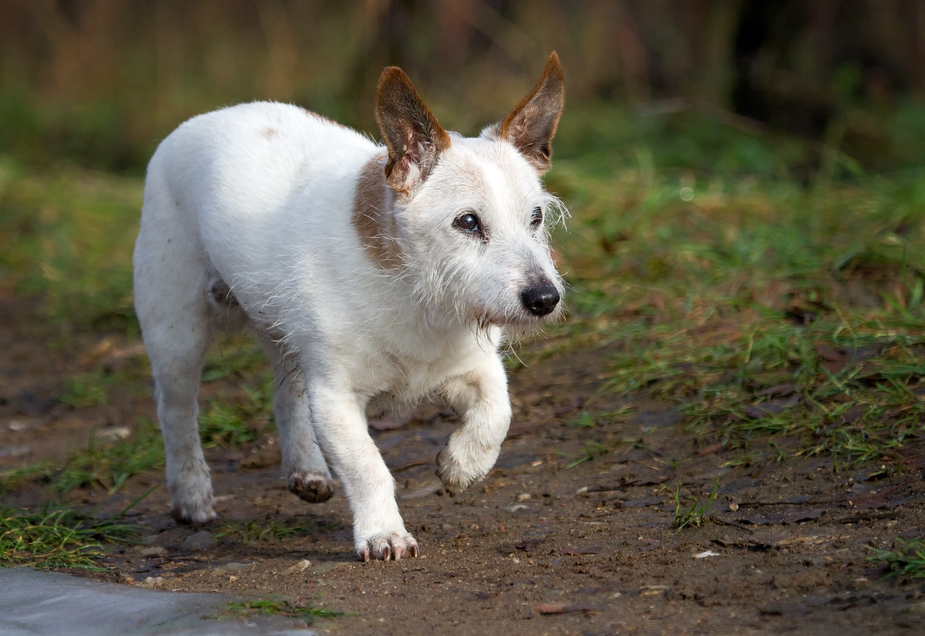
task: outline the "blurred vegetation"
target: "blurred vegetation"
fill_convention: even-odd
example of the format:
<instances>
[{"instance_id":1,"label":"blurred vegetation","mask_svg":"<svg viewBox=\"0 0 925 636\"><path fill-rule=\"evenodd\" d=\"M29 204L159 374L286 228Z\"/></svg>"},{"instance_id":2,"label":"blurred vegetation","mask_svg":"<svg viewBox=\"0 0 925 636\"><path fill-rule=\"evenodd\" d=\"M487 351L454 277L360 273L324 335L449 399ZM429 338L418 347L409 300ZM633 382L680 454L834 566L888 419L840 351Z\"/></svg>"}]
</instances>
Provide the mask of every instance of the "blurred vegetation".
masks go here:
<instances>
[{"instance_id":1,"label":"blurred vegetation","mask_svg":"<svg viewBox=\"0 0 925 636\"><path fill-rule=\"evenodd\" d=\"M530 86L550 50L558 49L565 67L569 99L566 120L591 118L585 108L605 103L631 115L669 116L691 112L754 131L773 129L837 145L862 165L879 169L918 160L908 138L925 133L923 118L907 104L925 93L925 5L914 0L761 0L371 0L360 3L299 0L0 0L0 153L13 154L36 166L67 158L87 167L139 172L157 143L185 118L228 104L255 99L291 101L372 132L372 98L378 73L389 63L404 67L449 128L469 132L499 116L499 108L515 103ZM811 166L824 160L818 151Z\"/></svg>"}]
</instances>

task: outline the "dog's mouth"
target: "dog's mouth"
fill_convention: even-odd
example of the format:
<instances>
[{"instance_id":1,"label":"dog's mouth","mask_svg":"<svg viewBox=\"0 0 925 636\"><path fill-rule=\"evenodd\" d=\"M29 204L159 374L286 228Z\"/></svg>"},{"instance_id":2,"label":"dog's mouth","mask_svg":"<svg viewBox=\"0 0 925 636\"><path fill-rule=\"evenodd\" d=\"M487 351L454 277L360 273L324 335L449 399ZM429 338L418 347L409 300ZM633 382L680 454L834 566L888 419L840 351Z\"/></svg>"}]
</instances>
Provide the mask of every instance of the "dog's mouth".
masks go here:
<instances>
[{"instance_id":1,"label":"dog's mouth","mask_svg":"<svg viewBox=\"0 0 925 636\"><path fill-rule=\"evenodd\" d=\"M524 335L543 329L545 325L559 321L563 315L561 303L557 303L550 311L539 314L524 308L518 308L514 311L504 312L471 312L468 321L480 330L485 330L491 327L501 327L507 332Z\"/></svg>"}]
</instances>

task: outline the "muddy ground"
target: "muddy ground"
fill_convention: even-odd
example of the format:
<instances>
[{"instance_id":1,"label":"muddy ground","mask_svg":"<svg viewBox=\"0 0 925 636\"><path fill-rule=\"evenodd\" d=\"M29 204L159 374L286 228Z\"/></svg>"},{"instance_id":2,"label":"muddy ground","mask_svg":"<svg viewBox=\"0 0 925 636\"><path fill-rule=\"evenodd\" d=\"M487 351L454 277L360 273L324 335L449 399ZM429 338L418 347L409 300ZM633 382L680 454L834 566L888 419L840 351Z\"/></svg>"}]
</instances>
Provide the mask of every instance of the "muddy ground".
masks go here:
<instances>
[{"instance_id":1,"label":"muddy ground","mask_svg":"<svg viewBox=\"0 0 925 636\"><path fill-rule=\"evenodd\" d=\"M106 572L74 571L81 576L175 591L217 591L255 598L280 597L349 613L333 619L316 619L313 628L324 634L757 634L782 632L828 634L925 633L925 586L883 578L884 570L869 560L869 546L889 547L894 538L920 535L925 527L925 445L914 440L885 471L880 461L846 467L827 456L743 462L744 454L678 429L679 406L596 394L610 351L575 350L511 372L515 419L497 466L479 485L457 497L447 497L434 474L434 458L457 423L440 405L425 405L404 425L371 431L396 479L400 509L421 547L422 557L394 562L357 563L352 550L349 511L341 491L328 503L307 505L288 493L275 465L279 454L272 434L243 448L208 450L221 520L198 528L177 526L168 515L167 495L160 472L133 477L115 496L100 488L73 491L64 500L105 514L115 512L155 485L162 484L130 512L131 521L144 525L139 545L110 547L105 558ZM64 456L69 448L84 447L89 436L153 418L150 391L112 389L107 405L80 410L58 401L65 378L105 362L116 368L139 355L139 342L109 335L54 347L28 321L29 312L8 296L0 308L0 470ZM719 492L703 526L675 529L675 488L705 502L715 483ZM5 493L0 505L36 507L50 495L34 484ZM595 410L626 413L592 427L575 427L576 414L593 398ZM231 530L256 519L255 528L286 527L292 536L253 538ZM235 377L205 386L208 395L234 390ZM608 450L570 468L586 449Z\"/></svg>"}]
</instances>

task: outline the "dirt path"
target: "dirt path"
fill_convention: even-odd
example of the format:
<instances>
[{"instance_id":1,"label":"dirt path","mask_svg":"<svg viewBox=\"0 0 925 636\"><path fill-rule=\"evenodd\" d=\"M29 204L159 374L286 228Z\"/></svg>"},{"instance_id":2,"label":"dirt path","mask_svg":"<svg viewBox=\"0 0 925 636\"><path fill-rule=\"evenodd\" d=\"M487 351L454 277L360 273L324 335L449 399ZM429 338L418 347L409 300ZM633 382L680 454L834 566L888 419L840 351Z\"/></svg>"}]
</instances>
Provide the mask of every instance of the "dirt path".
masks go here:
<instances>
[{"instance_id":1,"label":"dirt path","mask_svg":"<svg viewBox=\"0 0 925 636\"><path fill-rule=\"evenodd\" d=\"M403 517L421 545L423 557L396 562L358 563L352 556L349 513L342 492L326 504L306 505L288 493L277 471L273 435L239 449L208 451L222 520L201 528L177 527L167 514L165 488L158 488L132 511L131 520L146 525L141 545L111 547L104 562L109 572L75 572L83 576L171 590L285 598L350 613L333 619L317 619L312 627L321 633L364 634L756 634L786 632L824 634L922 633L925 628L923 587L883 579L866 546L888 547L893 538L921 535L925 526L925 445L909 444L887 471L877 462L843 468L825 456L758 464L718 443L677 430L677 406L630 399L595 404L603 411L627 413L589 427L575 426L575 416L596 390L606 351L573 351L512 372L515 420L497 467L481 484L458 497L445 496L434 473L434 457L456 424L453 415L427 404L406 424L373 434L396 478ZM80 409L59 402L64 379L109 356L115 365L137 353L137 343L110 337L109 344L81 342L74 351L51 350L17 325L17 308L7 299L0 308L0 464L0 470L61 456L96 430L108 430L154 416L144 379L132 390L112 390L108 404ZM78 489L65 498L74 506L91 505L101 514L117 511L163 479L157 471L134 477L114 496L100 489ZM704 503L716 483L717 495L702 526L674 529L677 486L688 509L691 493ZM0 505L37 507L50 495L31 483L3 494Z\"/></svg>"}]
</instances>

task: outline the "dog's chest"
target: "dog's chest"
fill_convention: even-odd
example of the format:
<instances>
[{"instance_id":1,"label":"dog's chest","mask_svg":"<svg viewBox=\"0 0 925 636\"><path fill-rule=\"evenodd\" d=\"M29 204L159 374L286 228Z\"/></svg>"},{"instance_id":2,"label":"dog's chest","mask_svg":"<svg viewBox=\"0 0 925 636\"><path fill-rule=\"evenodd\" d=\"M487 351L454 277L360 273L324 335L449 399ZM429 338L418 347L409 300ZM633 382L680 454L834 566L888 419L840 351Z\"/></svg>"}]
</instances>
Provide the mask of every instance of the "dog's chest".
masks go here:
<instances>
[{"instance_id":1,"label":"dog's chest","mask_svg":"<svg viewBox=\"0 0 925 636\"><path fill-rule=\"evenodd\" d=\"M434 343L427 349L418 348L412 352L381 351L360 356L359 365L354 366L354 391L370 398L380 396L377 400L386 400L394 405L414 403L427 396L440 391L450 378L472 372L478 363L467 343L448 341Z\"/></svg>"}]
</instances>

